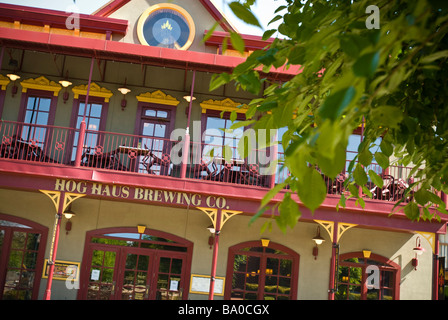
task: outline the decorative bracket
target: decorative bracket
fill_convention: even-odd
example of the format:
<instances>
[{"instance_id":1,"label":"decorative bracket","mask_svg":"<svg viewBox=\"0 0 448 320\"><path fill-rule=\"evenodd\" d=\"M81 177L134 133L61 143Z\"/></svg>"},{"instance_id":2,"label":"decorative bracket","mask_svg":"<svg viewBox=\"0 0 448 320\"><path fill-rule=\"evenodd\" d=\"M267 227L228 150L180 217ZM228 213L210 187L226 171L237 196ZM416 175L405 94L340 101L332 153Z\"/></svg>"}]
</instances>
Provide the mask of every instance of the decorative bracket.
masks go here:
<instances>
[{"instance_id":1,"label":"decorative bracket","mask_svg":"<svg viewBox=\"0 0 448 320\"><path fill-rule=\"evenodd\" d=\"M330 237L331 241L333 241L334 237L334 226L335 222L331 221L315 220L314 221L322 226L328 233ZM357 224L343 223L337 223L337 226L336 243L339 243L339 241L343 233L349 229L353 227L357 226Z\"/></svg>"},{"instance_id":2,"label":"decorative bracket","mask_svg":"<svg viewBox=\"0 0 448 320\"><path fill-rule=\"evenodd\" d=\"M57 191L39 190L41 192L48 196L51 200L55 206L56 212L59 213L59 210L61 198L61 192ZM65 212L65 211L71 203L81 197L85 196L84 194L80 194L64 192L64 194L63 205L61 214Z\"/></svg>"},{"instance_id":3,"label":"decorative bracket","mask_svg":"<svg viewBox=\"0 0 448 320\"><path fill-rule=\"evenodd\" d=\"M218 211L219 209L208 208L202 207L198 207L196 208L200 210L206 214L207 214L211 221L215 229L216 229L217 219L218 215ZM222 229L223 225L232 217L238 214L242 214L242 211L226 210L221 210L221 215L220 228Z\"/></svg>"},{"instance_id":4,"label":"decorative bracket","mask_svg":"<svg viewBox=\"0 0 448 320\"><path fill-rule=\"evenodd\" d=\"M432 249L433 254L435 254L435 233L423 232L421 232L417 231L416 233L420 235L427 240L430 245Z\"/></svg>"}]
</instances>

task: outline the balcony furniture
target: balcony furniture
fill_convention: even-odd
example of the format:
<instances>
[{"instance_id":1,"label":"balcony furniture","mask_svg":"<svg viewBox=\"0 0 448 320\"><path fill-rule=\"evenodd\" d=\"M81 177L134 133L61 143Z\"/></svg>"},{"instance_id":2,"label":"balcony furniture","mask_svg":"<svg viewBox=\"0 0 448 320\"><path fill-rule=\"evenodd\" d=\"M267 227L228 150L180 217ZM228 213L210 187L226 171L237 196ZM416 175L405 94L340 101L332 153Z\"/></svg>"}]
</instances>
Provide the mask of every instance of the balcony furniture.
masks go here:
<instances>
[{"instance_id":1,"label":"balcony furniture","mask_svg":"<svg viewBox=\"0 0 448 320\"><path fill-rule=\"evenodd\" d=\"M323 175L324 180L327 186L327 194L342 194L344 191L344 183L347 177L346 173L341 173L337 175L335 179L331 179L327 176Z\"/></svg>"},{"instance_id":2,"label":"balcony furniture","mask_svg":"<svg viewBox=\"0 0 448 320\"><path fill-rule=\"evenodd\" d=\"M219 173L216 176L217 179L222 182L235 183L240 183L244 179L241 168L243 167L245 163L244 160L238 159L230 159L230 160L223 158L219 157L215 157L213 160L221 169Z\"/></svg>"},{"instance_id":3,"label":"balcony furniture","mask_svg":"<svg viewBox=\"0 0 448 320\"><path fill-rule=\"evenodd\" d=\"M123 171L129 171L128 167L122 164L119 156L120 150L116 149L109 152L103 153L102 151L102 147L98 146L94 148L94 152L92 154L92 148L88 146L82 156L81 163L82 166L99 168L104 169L109 169Z\"/></svg>"},{"instance_id":4,"label":"balcony furniture","mask_svg":"<svg viewBox=\"0 0 448 320\"><path fill-rule=\"evenodd\" d=\"M152 165L156 165L160 166L159 172L158 174L167 176L170 174L171 164L171 159L170 155L166 153L162 153L160 158L154 154L151 150L147 150L149 151L142 161L142 165L144 166L148 173L153 174L157 174L156 171L152 169ZM152 159L148 164L149 157L153 158Z\"/></svg>"},{"instance_id":5,"label":"balcony furniture","mask_svg":"<svg viewBox=\"0 0 448 320\"><path fill-rule=\"evenodd\" d=\"M244 184L260 186L264 186L265 185L264 176L260 174L260 169L258 164L251 164L245 163L245 169L247 170L242 173L243 181Z\"/></svg>"},{"instance_id":6,"label":"balcony furniture","mask_svg":"<svg viewBox=\"0 0 448 320\"><path fill-rule=\"evenodd\" d=\"M2 142L0 149L0 156L3 158L32 161L47 162L57 162L44 155L46 154L44 152L38 145L39 141L33 140L28 141L17 137L17 134L12 137L8 137L4 136Z\"/></svg>"}]
</instances>

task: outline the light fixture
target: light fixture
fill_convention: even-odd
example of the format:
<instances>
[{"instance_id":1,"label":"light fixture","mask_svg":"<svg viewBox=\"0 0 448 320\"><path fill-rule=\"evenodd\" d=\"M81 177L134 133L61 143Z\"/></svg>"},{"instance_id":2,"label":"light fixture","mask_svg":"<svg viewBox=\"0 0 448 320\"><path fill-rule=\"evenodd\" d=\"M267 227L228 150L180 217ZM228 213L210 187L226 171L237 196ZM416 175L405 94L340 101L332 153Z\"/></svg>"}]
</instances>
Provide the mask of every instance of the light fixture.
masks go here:
<instances>
[{"instance_id":1,"label":"light fixture","mask_svg":"<svg viewBox=\"0 0 448 320\"><path fill-rule=\"evenodd\" d=\"M72 81L71 83L68 79L68 70L65 79L59 81L59 82L65 89L63 96L64 104L68 100L69 96L67 89L68 86L72 85Z\"/></svg>"},{"instance_id":2,"label":"light fixture","mask_svg":"<svg viewBox=\"0 0 448 320\"><path fill-rule=\"evenodd\" d=\"M320 236L320 228L318 225L317 229L317 233L313 238L312 240L317 244L315 245L319 245L321 244L326 240Z\"/></svg>"},{"instance_id":3,"label":"light fixture","mask_svg":"<svg viewBox=\"0 0 448 320\"><path fill-rule=\"evenodd\" d=\"M260 239L263 247L268 247L270 242L270 239L265 238L261 238L263 239Z\"/></svg>"},{"instance_id":4,"label":"light fixture","mask_svg":"<svg viewBox=\"0 0 448 320\"><path fill-rule=\"evenodd\" d=\"M144 225L137 225L137 227L138 233L143 234L145 232L146 228L146 226Z\"/></svg>"},{"instance_id":5,"label":"light fixture","mask_svg":"<svg viewBox=\"0 0 448 320\"><path fill-rule=\"evenodd\" d=\"M210 233L210 235L208 239L208 244L210 249L212 249L214 242L214 235L216 231L215 227L213 225L209 225L207 228L207 229Z\"/></svg>"},{"instance_id":6,"label":"light fixture","mask_svg":"<svg viewBox=\"0 0 448 320\"><path fill-rule=\"evenodd\" d=\"M211 234L215 234L215 230L216 231L214 226L213 225L209 225L207 228L207 229Z\"/></svg>"},{"instance_id":7,"label":"light fixture","mask_svg":"<svg viewBox=\"0 0 448 320\"><path fill-rule=\"evenodd\" d=\"M13 83L12 91L11 92L13 97L17 92L18 90L18 88L15 83L16 80L20 79L20 76L14 73L10 73L12 74L7 74L7 76Z\"/></svg>"},{"instance_id":8,"label":"light fixture","mask_svg":"<svg viewBox=\"0 0 448 320\"><path fill-rule=\"evenodd\" d=\"M127 79L126 78L123 87L118 88L118 92L119 91L123 94L123 98L121 102L122 112L126 108L127 102L125 98L126 94L128 94L131 90L128 88L126 86Z\"/></svg>"},{"instance_id":9,"label":"light fixture","mask_svg":"<svg viewBox=\"0 0 448 320\"><path fill-rule=\"evenodd\" d=\"M370 250L362 250L363 254L363 257L367 259L368 258L370 258L371 252Z\"/></svg>"},{"instance_id":10,"label":"light fixture","mask_svg":"<svg viewBox=\"0 0 448 320\"><path fill-rule=\"evenodd\" d=\"M313 255L316 261L318 254L318 245L322 244L325 240L325 239L320 236L320 226L317 227L317 232L315 236L314 236L312 240L315 242L315 246L313 248Z\"/></svg>"},{"instance_id":11,"label":"light fixture","mask_svg":"<svg viewBox=\"0 0 448 320\"><path fill-rule=\"evenodd\" d=\"M425 250L422 246L421 248L421 241L419 235L416 239L416 245L413 249L415 256L412 260L412 265L417 271L418 261L418 256L422 255Z\"/></svg>"},{"instance_id":12,"label":"light fixture","mask_svg":"<svg viewBox=\"0 0 448 320\"><path fill-rule=\"evenodd\" d=\"M75 213L74 213L70 210L66 212L64 212L64 215L67 220L67 221L65 225L66 234L68 234L70 230L71 232L72 226L71 218L75 216Z\"/></svg>"},{"instance_id":13,"label":"light fixture","mask_svg":"<svg viewBox=\"0 0 448 320\"><path fill-rule=\"evenodd\" d=\"M195 100L197 99L193 96L192 98L190 95L185 95L187 96L183 96L183 97L188 103Z\"/></svg>"}]
</instances>

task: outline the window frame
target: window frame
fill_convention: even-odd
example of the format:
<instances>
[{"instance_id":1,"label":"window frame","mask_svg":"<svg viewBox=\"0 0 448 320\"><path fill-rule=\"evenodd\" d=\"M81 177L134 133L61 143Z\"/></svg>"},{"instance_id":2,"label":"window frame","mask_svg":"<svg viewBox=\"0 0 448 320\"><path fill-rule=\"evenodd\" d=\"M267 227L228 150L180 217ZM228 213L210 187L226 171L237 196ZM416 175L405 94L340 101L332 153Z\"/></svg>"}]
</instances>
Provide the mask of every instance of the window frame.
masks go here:
<instances>
[{"instance_id":1,"label":"window frame","mask_svg":"<svg viewBox=\"0 0 448 320\"><path fill-rule=\"evenodd\" d=\"M235 256L240 254L258 257L266 259L272 257L281 259L283 257L292 260L291 273L290 282L291 280L291 290L289 296L291 300L296 300L298 291L298 282L300 255L291 249L278 243L270 242L267 247L263 247L260 241L248 241L250 242L245 242L229 247L228 252L227 262L226 279L224 295L224 300L230 300L232 291L232 282L234 270L234 262ZM242 251L242 249L250 247L250 248L257 247L262 247L264 252L248 251ZM271 253L267 253L265 249L270 249L279 250L287 254L286 255ZM257 293L258 298L265 293L259 286ZM265 272L259 274L266 276ZM258 282L260 283L260 276ZM264 283L263 279L262 283Z\"/></svg>"},{"instance_id":2,"label":"window frame","mask_svg":"<svg viewBox=\"0 0 448 320\"><path fill-rule=\"evenodd\" d=\"M365 299L367 292L367 286L366 282L367 278L365 270L368 265L367 262L360 263L350 262L344 262L344 260L355 258L359 258L367 260L371 260L379 262L384 264L387 266L379 266L380 270L392 271L394 274L394 285L392 289L394 297L393 300L400 300L400 289L401 271L401 267L396 263L387 258L377 254L371 253L369 258L365 258L363 252L351 252L349 253L341 254L339 257L339 262L338 267L344 266L357 267L362 268L362 283L360 284L361 288L361 300L367 300ZM336 270L337 274L340 270ZM338 288L339 286L339 279L338 282Z\"/></svg>"}]
</instances>

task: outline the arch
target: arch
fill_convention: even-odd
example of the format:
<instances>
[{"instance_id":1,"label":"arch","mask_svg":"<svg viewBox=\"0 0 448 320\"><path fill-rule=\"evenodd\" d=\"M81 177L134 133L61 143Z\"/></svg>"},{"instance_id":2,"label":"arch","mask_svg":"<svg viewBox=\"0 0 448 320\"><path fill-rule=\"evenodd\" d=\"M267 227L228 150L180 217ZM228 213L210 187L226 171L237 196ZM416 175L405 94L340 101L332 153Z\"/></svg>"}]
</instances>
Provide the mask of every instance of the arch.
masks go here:
<instances>
[{"instance_id":1,"label":"arch","mask_svg":"<svg viewBox=\"0 0 448 320\"><path fill-rule=\"evenodd\" d=\"M86 235L80 280L80 289L78 293L78 299L110 300L121 299L136 299L140 300L165 299L188 299L188 292L191 268L193 242L173 234L153 229L133 227L115 227L88 231ZM176 288L172 288L170 279L174 281ZM92 272L98 274L98 278L92 277ZM138 273L136 261L144 261L138 264ZM129 273L134 275L129 278ZM134 267L129 266L134 263ZM127 292L125 297L123 292Z\"/></svg>"},{"instance_id":2,"label":"arch","mask_svg":"<svg viewBox=\"0 0 448 320\"><path fill-rule=\"evenodd\" d=\"M339 258L338 283L338 290L335 296L338 299L388 299L399 300L400 294L400 290L401 269L400 265L383 256L373 253L366 257L362 251L341 254Z\"/></svg>"},{"instance_id":3,"label":"arch","mask_svg":"<svg viewBox=\"0 0 448 320\"><path fill-rule=\"evenodd\" d=\"M0 254L0 299L5 298L5 294L7 299L34 300L38 298L39 287L43 269L45 249L47 242L48 228L42 225L27 219L0 213L0 236L2 239ZM14 279L7 280L7 274L13 274Z\"/></svg>"},{"instance_id":4,"label":"arch","mask_svg":"<svg viewBox=\"0 0 448 320\"><path fill-rule=\"evenodd\" d=\"M261 240L245 242L235 245L229 248L228 261L226 277L225 291L224 298L228 300L233 299L252 299L261 300L265 299L280 300L292 300L297 299L298 276L300 255L291 249L283 245L271 241L267 246L263 246Z\"/></svg>"}]
</instances>

